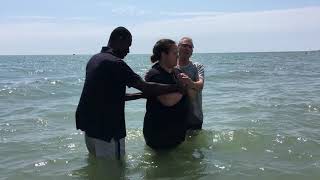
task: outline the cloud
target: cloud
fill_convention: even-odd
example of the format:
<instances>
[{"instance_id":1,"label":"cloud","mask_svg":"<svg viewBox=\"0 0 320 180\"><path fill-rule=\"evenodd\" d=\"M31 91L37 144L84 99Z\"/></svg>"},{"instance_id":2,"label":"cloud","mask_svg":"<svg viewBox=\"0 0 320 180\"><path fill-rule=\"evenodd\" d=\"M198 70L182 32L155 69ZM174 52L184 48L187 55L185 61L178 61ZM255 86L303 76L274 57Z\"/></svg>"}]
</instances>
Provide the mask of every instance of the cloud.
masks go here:
<instances>
[{"instance_id":1,"label":"cloud","mask_svg":"<svg viewBox=\"0 0 320 180\"><path fill-rule=\"evenodd\" d=\"M95 4L99 7L110 7L114 4L112 2L102 1L98 2Z\"/></svg>"},{"instance_id":2,"label":"cloud","mask_svg":"<svg viewBox=\"0 0 320 180\"><path fill-rule=\"evenodd\" d=\"M80 54L95 53L101 46L106 44L107 38L112 30L113 26L103 26L94 24L58 23L44 23L35 22L31 23L5 24L0 30L0 54L74 54L72 53Z\"/></svg>"},{"instance_id":3,"label":"cloud","mask_svg":"<svg viewBox=\"0 0 320 180\"><path fill-rule=\"evenodd\" d=\"M94 53L101 45L106 44L106 41L112 29L120 24L128 27L133 35L133 43L131 52L136 53L150 53L153 46L156 41L161 38L170 38L176 40L183 36L189 36L193 38L196 45L196 52L254 51L302 50L307 49L320 49L320 23L318 23L320 16L320 7L307 7L303 8L265 11L249 12L202 12L174 13L167 12L165 19L157 21L136 23L132 22L125 24L120 23L122 22L105 23L90 17L73 17L61 18L41 16L17 17L11 17L16 20L3 22L0 31L0 54L38 54L83 53ZM126 16L131 14L142 18L149 15L147 11L141 11L139 14L139 9L133 6L130 6L125 9L113 9L115 14Z\"/></svg>"},{"instance_id":4,"label":"cloud","mask_svg":"<svg viewBox=\"0 0 320 180\"><path fill-rule=\"evenodd\" d=\"M9 16L8 18L2 19L9 24L13 24L9 22L21 23L25 23L23 24L30 23L67 23L65 22L73 23L80 22L91 21L91 22L96 20L96 18L90 17L85 17L81 16L77 17L65 17L65 18L50 16Z\"/></svg>"},{"instance_id":5,"label":"cloud","mask_svg":"<svg viewBox=\"0 0 320 180\"><path fill-rule=\"evenodd\" d=\"M320 7L310 7L306 8L283 10L276 10L256 12L217 13L215 12L211 13L205 12L206 13L195 12L197 13L178 14L178 16L184 16L180 18L173 19L156 22L145 23L141 25L137 25L136 28L137 33L144 34L150 32L154 33L159 32L166 28L171 31L176 30L180 32L198 33L207 32L217 33L236 32L293 32L319 30L320 24L316 22L320 19ZM192 15L192 17L183 17Z\"/></svg>"},{"instance_id":6,"label":"cloud","mask_svg":"<svg viewBox=\"0 0 320 180\"><path fill-rule=\"evenodd\" d=\"M125 7L113 8L111 11L113 15L120 16L142 16L146 15L150 13L151 12L143 10L136 8L138 7L132 6L127 6Z\"/></svg>"},{"instance_id":7,"label":"cloud","mask_svg":"<svg viewBox=\"0 0 320 180\"><path fill-rule=\"evenodd\" d=\"M32 21L47 20L52 20L56 19L56 17L48 16L10 16L9 19L14 20L20 20L27 21L25 20Z\"/></svg>"},{"instance_id":8,"label":"cloud","mask_svg":"<svg viewBox=\"0 0 320 180\"><path fill-rule=\"evenodd\" d=\"M183 36L190 36L194 38L195 42L198 42L198 51L205 52L228 51L266 51L297 50L320 48L320 23L317 22L320 18L320 7L307 7L305 8L251 12L229 12L218 13L214 12L210 13L206 12L202 13L198 12L194 13L180 14L175 14L178 16L173 19L155 22L150 22L133 26L132 28L137 39L143 42L147 39L151 39L155 42L156 39L167 37L177 40ZM142 47L138 46L134 51L142 51ZM150 43L149 46L154 44ZM137 44L142 44L138 42Z\"/></svg>"},{"instance_id":9,"label":"cloud","mask_svg":"<svg viewBox=\"0 0 320 180\"><path fill-rule=\"evenodd\" d=\"M176 17L183 16L216 16L226 14L225 12L160 12L160 15L169 16L178 16Z\"/></svg>"}]
</instances>

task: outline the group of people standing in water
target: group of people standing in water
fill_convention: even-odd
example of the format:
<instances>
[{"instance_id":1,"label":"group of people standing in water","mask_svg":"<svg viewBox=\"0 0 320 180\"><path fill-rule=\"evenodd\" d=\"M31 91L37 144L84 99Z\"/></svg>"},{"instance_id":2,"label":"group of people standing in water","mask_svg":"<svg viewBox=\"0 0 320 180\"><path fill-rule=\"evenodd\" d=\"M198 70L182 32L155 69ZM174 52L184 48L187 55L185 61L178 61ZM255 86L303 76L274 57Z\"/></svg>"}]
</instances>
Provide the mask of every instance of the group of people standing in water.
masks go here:
<instances>
[{"instance_id":1,"label":"group of people standing in water","mask_svg":"<svg viewBox=\"0 0 320 180\"><path fill-rule=\"evenodd\" d=\"M150 59L153 64L151 69L146 74L144 80L131 69L122 59L128 54L132 41L132 35L125 27L117 27L112 31L107 46L102 48L101 52L93 56L89 61L86 67L86 77L83 89L76 112L76 127L84 132L86 145L89 153L97 157L103 157L120 159L125 153L125 142L126 130L124 113L125 101L146 98L146 113L144 117L143 132L146 144L154 150L175 148L185 140L186 132L190 130L198 130L202 129L203 120L202 103L202 91L204 84L204 68L202 64L191 61L194 46L192 39L188 37L184 37L177 43L170 39L161 39L157 41L153 48L153 53ZM141 91L140 93L126 94L126 87L133 87Z\"/></svg>"}]
</instances>

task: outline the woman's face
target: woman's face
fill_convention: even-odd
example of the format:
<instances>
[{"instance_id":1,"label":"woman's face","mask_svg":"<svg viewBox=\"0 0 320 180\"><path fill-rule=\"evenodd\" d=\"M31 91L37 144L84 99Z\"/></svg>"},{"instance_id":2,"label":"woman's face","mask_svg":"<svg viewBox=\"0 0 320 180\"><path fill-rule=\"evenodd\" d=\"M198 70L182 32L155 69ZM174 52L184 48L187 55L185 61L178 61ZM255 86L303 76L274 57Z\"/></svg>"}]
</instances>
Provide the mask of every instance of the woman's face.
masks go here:
<instances>
[{"instance_id":1,"label":"woman's face","mask_svg":"<svg viewBox=\"0 0 320 180\"><path fill-rule=\"evenodd\" d=\"M174 45L171 45L170 49L168 53L169 54L163 53L162 56L163 54L163 59L164 63L167 68L172 68L176 66L177 64L178 53L178 49L176 44L172 44Z\"/></svg>"}]
</instances>

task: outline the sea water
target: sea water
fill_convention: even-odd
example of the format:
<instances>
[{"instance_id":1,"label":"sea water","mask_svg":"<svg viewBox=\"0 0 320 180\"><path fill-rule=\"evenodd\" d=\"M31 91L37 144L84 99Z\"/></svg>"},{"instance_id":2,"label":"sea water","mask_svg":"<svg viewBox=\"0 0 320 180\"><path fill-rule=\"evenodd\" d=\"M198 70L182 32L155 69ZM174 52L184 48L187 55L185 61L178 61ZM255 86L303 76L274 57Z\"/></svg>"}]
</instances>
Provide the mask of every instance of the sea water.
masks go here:
<instances>
[{"instance_id":1,"label":"sea water","mask_svg":"<svg viewBox=\"0 0 320 180\"><path fill-rule=\"evenodd\" d=\"M9 56L0 56L0 179L118 179L119 175L123 179L268 179L292 180L297 179L320 179L320 52L279 52L275 53L240 53L194 54L192 59L205 65L205 85L203 91L203 100L204 122L202 131L188 134L185 142L172 151L155 152L145 145L142 131L146 100L127 101L125 109L127 133L126 142L126 158L120 162L94 158L88 155L82 132L75 128L75 112L83 86L85 74L85 66L91 55ZM151 66L150 55L128 55L125 60L133 70L143 77L145 73ZM128 92L137 92L133 89L127 89Z\"/></svg>"}]
</instances>

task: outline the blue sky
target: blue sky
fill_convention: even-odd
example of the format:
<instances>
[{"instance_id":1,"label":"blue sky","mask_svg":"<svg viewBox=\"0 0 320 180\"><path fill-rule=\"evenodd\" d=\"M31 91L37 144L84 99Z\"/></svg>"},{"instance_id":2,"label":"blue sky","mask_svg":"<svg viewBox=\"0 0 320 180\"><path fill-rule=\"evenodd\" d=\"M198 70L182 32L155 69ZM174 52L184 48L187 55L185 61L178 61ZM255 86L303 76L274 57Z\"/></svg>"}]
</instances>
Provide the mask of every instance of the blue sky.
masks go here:
<instances>
[{"instance_id":1,"label":"blue sky","mask_svg":"<svg viewBox=\"0 0 320 180\"><path fill-rule=\"evenodd\" d=\"M118 26L125 26L133 33L133 44L131 48L131 53L150 53L155 42L161 38L170 38L177 41L183 36L189 36L193 38L195 43L195 52L230 52L308 50L320 49L320 0L270 0L266 1L250 0L204 0L200 1L174 0L169 1L165 0L155 2L143 0L104 1L100 0L30 0L26 1L18 0L1 0L0 13L0 54L92 54L98 52L101 46L105 45L112 29Z\"/></svg>"}]
</instances>

